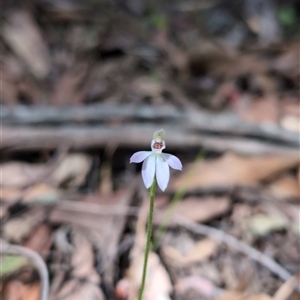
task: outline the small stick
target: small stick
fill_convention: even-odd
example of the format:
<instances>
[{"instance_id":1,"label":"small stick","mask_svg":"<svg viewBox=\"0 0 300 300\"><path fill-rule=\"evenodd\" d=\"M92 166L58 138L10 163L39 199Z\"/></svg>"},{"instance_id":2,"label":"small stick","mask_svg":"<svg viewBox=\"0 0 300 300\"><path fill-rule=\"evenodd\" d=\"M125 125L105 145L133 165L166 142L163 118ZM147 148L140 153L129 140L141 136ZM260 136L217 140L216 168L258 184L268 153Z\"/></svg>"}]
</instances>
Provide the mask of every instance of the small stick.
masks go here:
<instances>
[{"instance_id":1,"label":"small stick","mask_svg":"<svg viewBox=\"0 0 300 300\"><path fill-rule=\"evenodd\" d=\"M40 277L41 283L40 300L48 300L49 290L49 280L48 271L46 265L44 261L40 256L39 254L32 250L21 246L9 244L1 240L0 243L1 243L0 248L0 254L3 255L13 255L22 256L27 258L32 261L34 265L38 271Z\"/></svg>"},{"instance_id":2,"label":"small stick","mask_svg":"<svg viewBox=\"0 0 300 300\"><path fill-rule=\"evenodd\" d=\"M175 215L173 220L175 221L177 225L187 228L192 231L196 233L206 235L214 238L225 243L229 246L238 250L267 268L272 272L285 281L289 280L293 276L289 272L271 258L263 253L248 245L234 237L220 230L206 225L194 223L183 217L179 215ZM298 288L300 289L300 285Z\"/></svg>"}]
</instances>

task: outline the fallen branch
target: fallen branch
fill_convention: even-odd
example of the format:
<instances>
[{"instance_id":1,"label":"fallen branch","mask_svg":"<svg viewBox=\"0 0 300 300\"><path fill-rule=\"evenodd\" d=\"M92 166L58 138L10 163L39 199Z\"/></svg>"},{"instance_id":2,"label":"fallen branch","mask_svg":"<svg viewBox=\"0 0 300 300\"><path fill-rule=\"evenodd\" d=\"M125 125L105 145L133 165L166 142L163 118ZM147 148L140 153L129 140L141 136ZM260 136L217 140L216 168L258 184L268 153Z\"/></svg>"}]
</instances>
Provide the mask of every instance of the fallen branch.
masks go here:
<instances>
[{"instance_id":1,"label":"fallen branch","mask_svg":"<svg viewBox=\"0 0 300 300\"><path fill-rule=\"evenodd\" d=\"M120 147L139 148L144 147L149 149L149 139L156 130L162 127L168 132L167 143L169 148L183 149L192 148L198 149L203 147L204 149L218 152L233 151L241 154L250 155L278 154L287 155L298 155L299 147L295 145L286 145L283 143L271 143L266 140L262 140L250 138L211 135L182 128L180 124L176 125L157 123L154 125L143 125L139 124L131 125L117 125L108 127L104 125L92 126L70 126L48 127L10 126L2 125L0 149L10 151L15 150L19 151L38 150L51 150L59 148L62 144L67 145L71 148L77 150L84 150L92 148L105 148L108 144L117 142Z\"/></svg>"},{"instance_id":2,"label":"fallen branch","mask_svg":"<svg viewBox=\"0 0 300 300\"><path fill-rule=\"evenodd\" d=\"M82 124L91 123L91 122L100 124L114 120L120 122L124 122L130 120L150 121L153 122L161 120L168 121L178 121L184 116L182 112L177 109L173 106L158 106L160 107L146 106L120 105L109 105L95 104L93 105L81 106L59 107L36 106L32 107L22 106L18 106L13 108L9 108L5 106L0 106L0 116L3 123L1 124L14 125L64 125L68 123Z\"/></svg>"},{"instance_id":3,"label":"fallen branch","mask_svg":"<svg viewBox=\"0 0 300 300\"><path fill-rule=\"evenodd\" d=\"M132 122L138 126L148 121L152 126L160 122L160 126L174 126L180 128L189 134L199 132L209 134L219 134L231 136L246 136L261 139L269 140L270 142L300 147L299 133L286 130L276 124L254 124L246 122L231 112L213 113L199 108L195 109L179 109L170 105L152 106L142 105L138 106L130 105L113 105L93 104L95 105L64 107L65 108L38 106L31 107L21 106L10 108L3 106L0 107L0 115L3 126L20 125L37 125L46 127L50 125L61 126L65 126L70 123L75 124L105 124L112 122L124 125Z\"/></svg>"}]
</instances>

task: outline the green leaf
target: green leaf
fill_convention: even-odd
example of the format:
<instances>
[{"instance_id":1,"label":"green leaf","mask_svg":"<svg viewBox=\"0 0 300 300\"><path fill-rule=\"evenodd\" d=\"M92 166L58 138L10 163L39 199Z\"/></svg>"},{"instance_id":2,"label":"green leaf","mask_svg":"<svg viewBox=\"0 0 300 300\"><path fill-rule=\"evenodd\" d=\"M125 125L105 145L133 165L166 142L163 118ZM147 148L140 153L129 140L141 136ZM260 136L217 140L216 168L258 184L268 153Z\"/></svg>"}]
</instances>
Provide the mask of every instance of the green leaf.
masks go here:
<instances>
[{"instance_id":1,"label":"green leaf","mask_svg":"<svg viewBox=\"0 0 300 300\"><path fill-rule=\"evenodd\" d=\"M164 15L160 13L156 13L151 16L150 21L152 25L155 29L160 30L164 30L166 28L167 24L166 19Z\"/></svg>"},{"instance_id":2,"label":"green leaf","mask_svg":"<svg viewBox=\"0 0 300 300\"><path fill-rule=\"evenodd\" d=\"M281 7L278 14L279 20L283 26L287 26L290 27L296 24L297 22L297 16L295 11L293 7L289 5L285 5Z\"/></svg>"},{"instance_id":3,"label":"green leaf","mask_svg":"<svg viewBox=\"0 0 300 300\"><path fill-rule=\"evenodd\" d=\"M8 275L15 272L16 271L25 266L28 265L28 259L24 257L20 256L4 255L6 256L1 256L0 273L1 276Z\"/></svg>"}]
</instances>

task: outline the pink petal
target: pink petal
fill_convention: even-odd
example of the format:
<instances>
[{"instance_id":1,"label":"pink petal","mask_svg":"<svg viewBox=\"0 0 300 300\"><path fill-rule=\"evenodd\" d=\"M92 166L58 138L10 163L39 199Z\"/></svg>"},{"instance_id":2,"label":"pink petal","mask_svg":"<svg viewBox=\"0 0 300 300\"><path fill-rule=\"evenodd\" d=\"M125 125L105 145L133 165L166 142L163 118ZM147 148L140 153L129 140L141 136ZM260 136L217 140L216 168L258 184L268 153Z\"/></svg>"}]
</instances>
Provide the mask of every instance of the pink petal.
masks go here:
<instances>
[{"instance_id":1,"label":"pink petal","mask_svg":"<svg viewBox=\"0 0 300 300\"><path fill-rule=\"evenodd\" d=\"M152 185L154 179L155 169L155 161L156 157L155 154L152 154L145 159L142 166L142 177L145 185L147 189Z\"/></svg>"},{"instance_id":2,"label":"pink petal","mask_svg":"<svg viewBox=\"0 0 300 300\"><path fill-rule=\"evenodd\" d=\"M169 180L170 176L169 167L168 163L160 156L162 155L157 155L156 160L156 177L158 185L163 192L167 187Z\"/></svg>"},{"instance_id":3,"label":"pink petal","mask_svg":"<svg viewBox=\"0 0 300 300\"><path fill-rule=\"evenodd\" d=\"M143 161L150 155L151 155L152 152L150 151L140 151L135 153L131 156L130 161L130 163L139 163Z\"/></svg>"},{"instance_id":4,"label":"pink petal","mask_svg":"<svg viewBox=\"0 0 300 300\"><path fill-rule=\"evenodd\" d=\"M162 153L162 155L163 159L167 162L170 167L177 170L182 170L182 164L180 160L175 156L170 154Z\"/></svg>"}]
</instances>

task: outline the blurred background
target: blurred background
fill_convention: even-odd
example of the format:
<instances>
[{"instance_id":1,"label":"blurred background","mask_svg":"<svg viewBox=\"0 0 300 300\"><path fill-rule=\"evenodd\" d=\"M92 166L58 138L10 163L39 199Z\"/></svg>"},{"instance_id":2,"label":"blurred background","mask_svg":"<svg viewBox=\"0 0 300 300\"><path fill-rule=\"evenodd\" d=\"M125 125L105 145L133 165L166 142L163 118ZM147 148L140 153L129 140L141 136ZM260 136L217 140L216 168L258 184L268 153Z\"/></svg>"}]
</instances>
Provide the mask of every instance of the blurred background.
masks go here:
<instances>
[{"instance_id":1,"label":"blurred background","mask_svg":"<svg viewBox=\"0 0 300 300\"><path fill-rule=\"evenodd\" d=\"M300 70L299 66L300 2L296 0L176 0L172 1L138 0L33 0L25 1L1 0L0 60L1 76L0 110L1 122L0 192L1 244L16 244L39 253L47 265L50 282L50 300L136 300L140 283L144 251L148 203L148 193L141 180L141 165L129 164L129 158L135 151L149 150L153 133L161 128L166 130L166 152L179 156L184 166L182 172L172 172L167 192L157 191L153 246L149 261L144 300L239 300L295 300L300 298L294 287L299 278L300 248L299 196L300 173L299 163L300 125L299 90ZM41 282L38 271L32 262L22 255L13 255L1 250L1 300L40 300Z\"/></svg>"}]
</instances>

